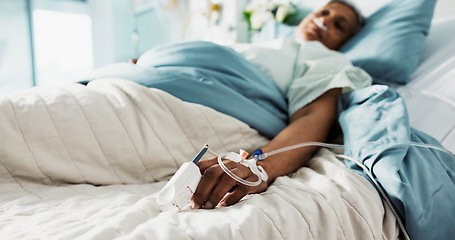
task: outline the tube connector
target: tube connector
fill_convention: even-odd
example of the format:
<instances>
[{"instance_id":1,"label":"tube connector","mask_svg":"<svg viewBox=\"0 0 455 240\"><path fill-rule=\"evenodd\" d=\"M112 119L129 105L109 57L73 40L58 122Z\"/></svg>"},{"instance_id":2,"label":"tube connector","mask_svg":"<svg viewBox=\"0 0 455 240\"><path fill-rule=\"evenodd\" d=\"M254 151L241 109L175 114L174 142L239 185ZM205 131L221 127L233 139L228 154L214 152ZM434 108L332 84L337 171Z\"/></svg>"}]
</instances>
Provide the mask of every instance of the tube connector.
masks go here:
<instances>
[{"instance_id":1,"label":"tube connector","mask_svg":"<svg viewBox=\"0 0 455 240\"><path fill-rule=\"evenodd\" d=\"M245 158L242 154L231 152L227 152L229 153L223 153L218 156L218 163L221 167L226 173L227 174L238 182L245 185L250 186L255 186L259 185L262 181L266 181L268 180L268 176L262 166L258 165L257 166L257 161L255 157L251 159L245 159ZM258 178L259 179L255 182L248 181L241 178L234 174L226 167L222 161L223 158L226 159L236 162L237 162L249 168ZM258 158L261 155L257 155Z\"/></svg>"}]
</instances>

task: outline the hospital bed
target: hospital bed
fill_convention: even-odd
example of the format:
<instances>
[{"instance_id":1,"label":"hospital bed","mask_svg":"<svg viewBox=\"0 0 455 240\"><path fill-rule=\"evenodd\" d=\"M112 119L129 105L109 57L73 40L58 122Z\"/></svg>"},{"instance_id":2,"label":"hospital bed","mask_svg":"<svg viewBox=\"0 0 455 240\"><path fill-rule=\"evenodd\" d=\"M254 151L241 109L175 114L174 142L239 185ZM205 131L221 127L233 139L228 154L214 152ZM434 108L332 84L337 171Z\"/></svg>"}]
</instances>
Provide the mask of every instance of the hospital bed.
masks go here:
<instances>
[{"instance_id":1,"label":"hospital bed","mask_svg":"<svg viewBox=\"0 0 455 240\"><path fill-rule=\"evenodd\" d=\"M390 81L393 77L381 78L371 73L380 83L343 97L340 101L340 119L345 144L358 146L347 150L343 153L360 161L369 169L380 186L375 186L363 170L348 160L339 159L337 151L323 148L302 168L290 175L278 178L264 193L247 196L235 205L208 210L191 210L163 209L156 202L157 195L180 165L192 159L204 143L208 143L213 152L237 151L242 148L252 152L267 143L268 138L238 119L200 104L183 101L164 91L145 87L134 82L137 67L126 63L111 65L94 73L95 79L86 86L75 84L59 87L39 87L0 97L0 239L397 239L403 236L399 222L405 226L411 239L444 239L455 234L453 227L455 208L454 160L452 155L425 147L412 147L404 143L412 141L446 148L455 152L455 100L453 95L455 84L455 44L454 17L432 22L427 42L421 42L423 52L417 51L416 65L408 77L399 78L401 82ZM369 142L376 141L376 145L355 145L365 139ZM345 50L355 63L355 55L347 46ZM379 193L379 188L384 190L392 205Z\"/></svg>"}]
</instances>

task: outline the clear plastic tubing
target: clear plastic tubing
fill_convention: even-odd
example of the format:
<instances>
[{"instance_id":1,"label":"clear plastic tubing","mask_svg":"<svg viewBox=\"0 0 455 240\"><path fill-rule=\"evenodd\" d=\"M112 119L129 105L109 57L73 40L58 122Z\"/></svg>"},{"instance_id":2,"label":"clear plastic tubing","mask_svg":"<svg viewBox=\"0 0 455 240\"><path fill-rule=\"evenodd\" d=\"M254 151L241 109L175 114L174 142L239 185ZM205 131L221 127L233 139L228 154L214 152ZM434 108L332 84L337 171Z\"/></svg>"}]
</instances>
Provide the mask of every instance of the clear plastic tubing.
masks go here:
<instances>
[{"instance_id":1,"label":"clear plastic tubing","mask_svg":"<svg viewBox=\"0 0 455 240\"><path fill-rule=\"evenodd\" d=\"M257 160L262 160L273 155L283 152L296 149L299 148L309 146L317 146L335 149L343 149L350 148L350 146L346 145L335 144L331 144L319 142L303 142L305 143L301 143L282 148L261 154L256 156ZM406 145L429 148L445 152L453 156L455 156L452 152L443 148L429 144L420 143L412 142L402 142L404 143L396 142L392 142L395 144ZM380 143L367 143L363 144L359 144L362 146L373 145L377 145Z\"/></svg>"},{"instance_id":2,"label":"clear plastic tubing","mask_svg":"<svg viewBox=\"0 0 455 240\"><path fill-rule=\"evenodd\" d=\"M293 150L299 148L310 146L316 146L329 148L336 149L345 149L351 147L347 145L331 144L319 142L305 142L301 143L278 149L258 155L254 155L253 159L242 161L258 161L263 160L273 155L287 151ZM259 179L255 182L248 181L241 178L236 175L229 170L222 161L223 157L225 159L231 160L228 155L230 155L225 153L218 155L218 162L221 167L229 176L237 181L242 184L249 186L255 186L259 185L262 181L260 174L256 172L255 173ZM420 143L412 142L406 142L400 143L394 142L394 144L398 144L429 148L445 152L453 156L455 156L453 153L443 148L429 144ZM358 165L364 165L357 160L343 155L337 155L343 158L354 162ZM378 145L378 143L364 143L359 146ZM260 167L261 172L266 172Z\"/></svg>"},{"instance_id":3,"label":"clear plastic tubing","mask_svg":"<svg viewBox=\"0 0 455 240\"><path fill-rule=\"evenodd\" d=\"M377 181L375 180L370 171L365 165L356 159L349 157L345 155L335 155L338 157L346 159L355 163L363 169L368 176L373 182L380 194L395 216L399 225L399 226L403 233L406 240L411 240L405 228L404 224L401 220L396 210L387 195L382 189ZM292 150L303 147L312 146L317 146L335 149L340 149L351 148L347 145L332 144L317 142L305 142L278 149L258 155L254 155L253 159L243 161L259 161L276 154ZM218 157L218 162L222 169L231 177L240 183L249 186L255 186L259 185L263 181L259 173L255 173L259 179L255 182L251 182L243 179L237 176L233 173L226 167L222 161L223 158L230 159L228 154L219 154ZM434 145L421 143L411 142L393 142L394 144L407 145L412 146L429 148L437 150L448 153L453 157L455 157L454 153L453 153L446 149ZM368 142L363 144L358 144L361 146L373 145L377 145L380 143L372 143ZM266 174L262 168L260 169Z\"/></svg>"},{"instance_id":4,"label":"clear plastic tubing","mask_svg":"<svg viewBox=\"0 0 455 240\"><path fill-rule=\"evenodd\" d=\"M325 26L318 18L314 18L313 16L312 20L319 28L325 31L329 30L327 28L327 26Z\"/></svg>"}]
</instances>

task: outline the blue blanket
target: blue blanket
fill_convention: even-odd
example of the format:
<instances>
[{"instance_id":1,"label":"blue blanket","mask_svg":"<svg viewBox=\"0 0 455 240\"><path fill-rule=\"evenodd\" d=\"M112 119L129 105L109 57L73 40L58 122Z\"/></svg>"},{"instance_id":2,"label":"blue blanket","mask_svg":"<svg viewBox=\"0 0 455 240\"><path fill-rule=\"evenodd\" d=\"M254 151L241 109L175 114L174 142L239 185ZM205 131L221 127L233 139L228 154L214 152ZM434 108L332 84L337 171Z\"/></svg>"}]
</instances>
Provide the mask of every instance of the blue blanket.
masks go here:
<instances>
[{"instance_id":1,"label":"blue blanket","mask_svg":"<svg viewBox=\"0 0 455 240\"><path fill-rule=\"evenodd\" d=\"M266 137L272 138L287 126L288 121L286 100L275 83L254 65L232 49L208 42L196 41L192 42L185 42L163 45L152 49L142 55L139 59L137 65L117 65L99 70L93 74L91 78L110 77L117 77L131 80L148 87L161 89L185 101L196 103L210 107L216 110L234 117L248 124L253 127Z\"/></svg>"},{"instance_id":2,"label":"blue blanket","mask_svg":"<svg viewBox=\"0 0 455 240\"><path fill-rule=\"evenodd\" d=\"M453 155L441 151L401 144L408 142L426 143L442 147L435 139L417 130L410 127L407 112L404 101L397 93L385 86L373 86L368 88L357 90L343 96L340 101L341 112L339 118L344 136L345 144L353 147L345 151L345 154L359 160L368 167L373 175L385 191L404 222L411 239L452 239L455 235L455 159ZM365 176L363 171L353 163L346 161L347 166Z\"/></svg>"}]
</instances>

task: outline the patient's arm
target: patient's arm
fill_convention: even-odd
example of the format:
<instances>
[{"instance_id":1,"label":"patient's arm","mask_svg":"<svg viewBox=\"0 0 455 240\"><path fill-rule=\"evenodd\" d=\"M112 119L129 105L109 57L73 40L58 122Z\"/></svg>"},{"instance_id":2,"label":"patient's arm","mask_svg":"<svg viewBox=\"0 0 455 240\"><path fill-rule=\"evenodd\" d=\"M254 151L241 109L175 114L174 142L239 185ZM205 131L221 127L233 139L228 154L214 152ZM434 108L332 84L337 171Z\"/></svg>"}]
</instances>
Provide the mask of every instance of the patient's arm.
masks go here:
<instances>
[{"instance_id":1,"label":"patient's arm","mask_svg":"<svg viewBox=\"0 0 455 240\"><path fill-rule=\"evenodd\" d=\"M332 89L327 92L311 103L297 111L291 118L290 124L267 145L262 148L263 152L269 152L276 149L304 142L325 142L327 139L337 119L337 99L341 93L341 89ZM291 173L302 167L307 160L309 159L319 147L306 147L284 152L277 155L271 156L263 161L259 162L265 169L272 180L277 177Z\"/></svg>"},{"instance_id":2,"label":"patient's arm","mask_svg":"<svg viewBox=\"0 0 455 240\"><path fill-rule=\"evenodd\" d=\"M257 163L262 165L269 177L268 183L263 183L255 187L251 187L241 184L236 187L234 191L226 195L232 187L237 185L236 181L227 175L217 163L216 158L200 161L198 165L203 176L194 195L193 201L195 208L214 208L218 203L222 206L235 204L246 195L250 193L258 193L266 190L268 184L274 181L275 178L294 172L305 164L319 147L305 147L273 155ZM341 93L341 89L333 89L328 91L311 103L297 111L293 115L288 126L284 129L268 144L262 148L263 152L269 152L273 150L303 142L325 142L337 118L337 99ZM257 177L246 167L240 164L232 162L226 162L227 167L237 175L242 178L250 181L256 181Z\"/></svg>"}]
</instances>

